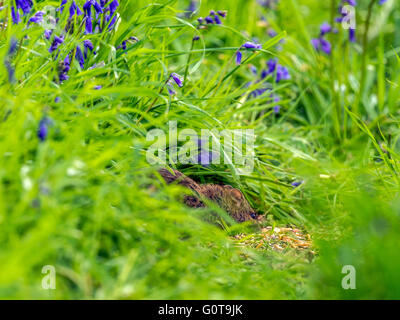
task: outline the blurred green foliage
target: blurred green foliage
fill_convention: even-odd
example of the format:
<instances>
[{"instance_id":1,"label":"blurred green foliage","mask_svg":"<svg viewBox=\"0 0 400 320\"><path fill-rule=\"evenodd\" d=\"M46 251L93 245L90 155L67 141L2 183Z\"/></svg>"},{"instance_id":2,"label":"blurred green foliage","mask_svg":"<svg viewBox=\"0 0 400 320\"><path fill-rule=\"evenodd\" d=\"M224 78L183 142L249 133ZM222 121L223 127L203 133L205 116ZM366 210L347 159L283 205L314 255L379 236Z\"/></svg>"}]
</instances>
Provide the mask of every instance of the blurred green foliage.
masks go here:
<instances>
[{"instance_id":1,"label":"blurred green foliage","mask_svg":"<svg viewBox=\"0 0 400 320\"><path fill-rule=\"evenodd\" d=\"M329 36L335 48L331 57L316 53L310 45L310 38L318 36L320 23L331 20L331 3L314 0L283 0L273 9L265 9L256 1L202 1L198 14L188 19L182 15L189 1L161 1L153 3L142 1L120 1L121 23L116 31L84 36L77 27L60 48L63 57L84 39L90 39L98 48L96 57L91 55L86 65L100 64L99 68L80 70L77 61L73 61L69 79L62 84L55 83L58 61L48 52L49 42L45 40L41 26L8 25L0 30L0 58L6 57L11 37L19 40L19 49L14 61L17 82L10 85L4 65L0 70L0 298L71 299L349 299L400 298L399 259L396 251L399 240L398 109L400 103L399 4L393 0L382 7L375 7L369 41L367 78L358 113L353 107L360 89L361 43L349 44L344 30ZM219 129L254 128L257 136L255 170L251 175L241 176L229 167L222 165L205 168L195 165L181 169L200 182L215 181L226 183L241 189L255 209L274 225L294 224L307 230L313 238L317 255L312 262L292 250L280 253L236 247L229 235L246 231L246 226L215 227L198 218L212 209L196 210L186 208L181 202L183 190L176 186L167 186L146 160L146 133L153 128L168 129L168 120L177 120L180 128ZM290 69L293 80L272 85L273 92L280 95L281 114L275 116L269 95L246 100L244 95L259 87L249 67L265 68L266 61L274 57ZM202 34L192 50L188 78L175 97L159 90L171 72L185 73L192 36ZM204 30L196 30L196 17L207 15L211 9L229 11L221 26L210 26ZM237 68L232 57L243 43L255 39L264 45L261 51L244 53L244 63ZM357 290L342 290L342 265L354 265L357 271ZM57 290L42 290L43 265L54 265L57 272ZM48 138L42 143L37 137L39 122L44 115L52 119ZM362 34L367 4L363 1L357 11L358 33ZM129 44L126 53L116 48L131 35L141 41ZM35 6L58 5L58 1L36 1ZM7 8L0 12L3 23L11 15ZM279 35L272 39L267 33L272 27ZM293 181L305 181L298 189L291 186Z\"/></svg>"}]
</instances>

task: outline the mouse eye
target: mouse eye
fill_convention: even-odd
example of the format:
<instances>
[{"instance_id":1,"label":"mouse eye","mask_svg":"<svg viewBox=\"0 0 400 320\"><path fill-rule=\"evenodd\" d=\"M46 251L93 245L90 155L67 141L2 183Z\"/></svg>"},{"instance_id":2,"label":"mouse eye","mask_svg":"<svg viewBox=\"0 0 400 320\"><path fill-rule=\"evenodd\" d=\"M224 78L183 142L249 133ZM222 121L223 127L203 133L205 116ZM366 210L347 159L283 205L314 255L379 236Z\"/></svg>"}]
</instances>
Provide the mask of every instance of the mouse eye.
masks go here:
<instances>
[{"instance_id":1,"label":"mouse eye","mask_svg":"<svg viewBox=\"0 0 400 320\"><path fill-rule=\"evenodd\" d=\"M252 213L250 215L252 219L256 219L256 214Z\"/></svg>"}]
</instances>

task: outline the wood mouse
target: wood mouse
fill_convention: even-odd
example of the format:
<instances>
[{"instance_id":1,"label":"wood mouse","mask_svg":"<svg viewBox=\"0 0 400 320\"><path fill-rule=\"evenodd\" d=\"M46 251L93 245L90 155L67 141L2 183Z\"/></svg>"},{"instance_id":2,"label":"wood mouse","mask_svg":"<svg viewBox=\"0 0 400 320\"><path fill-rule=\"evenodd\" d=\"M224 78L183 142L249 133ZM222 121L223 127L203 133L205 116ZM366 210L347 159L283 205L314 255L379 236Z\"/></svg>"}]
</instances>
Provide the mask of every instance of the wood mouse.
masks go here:
<instances>
[{"instance_id":1,"label":"wood mouse","mask_svg":"<svg viewBox=\"0 0 400 320\"><path fill-rule=\"evenodd\" d=\"M251 221L260 221L262 217L257 215L244 196L241 191L229 185L205 184L199 184L194 181L177 170L173 170L173 174L168 170L163 168L158 171L168 184L175 182L194 191L195 195L185 195L184 200L185 204L191 207L197 208L206 206L201 199L203 197L209 199L217 204L229 214L234 219L238 222Z\"/></svg>"}]
</instances>

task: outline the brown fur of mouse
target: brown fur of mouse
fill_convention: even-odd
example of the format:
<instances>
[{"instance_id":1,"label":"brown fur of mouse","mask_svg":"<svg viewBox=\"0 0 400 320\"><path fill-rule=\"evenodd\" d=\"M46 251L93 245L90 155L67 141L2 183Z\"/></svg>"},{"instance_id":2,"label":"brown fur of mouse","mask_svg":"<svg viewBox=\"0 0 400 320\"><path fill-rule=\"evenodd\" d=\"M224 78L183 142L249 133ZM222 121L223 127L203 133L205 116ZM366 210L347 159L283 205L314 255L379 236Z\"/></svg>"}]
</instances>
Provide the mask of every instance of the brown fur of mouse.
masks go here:
<instances>
[{"instance_id":1,"label":"brown fur of mouse","mask_svg":"<svg viewBox=\"0 0 400 320\"><path fill-rule=\"evenodd\" d=\"M234 219L238 222L251 221L260 221L261 217L257 215L244 196L241 191L229 185L205 184L199 184L194 181L177 170L173 170L173 174L168 170L163 168L158 171L168 184L175 182L194 191L194 195L185 195L184 200L185 204L191 207L199 208L200 207L205 207L205 204L201 200L202 197L206 198L216 203L230 215Z\"/></svg>"}]
</instances>

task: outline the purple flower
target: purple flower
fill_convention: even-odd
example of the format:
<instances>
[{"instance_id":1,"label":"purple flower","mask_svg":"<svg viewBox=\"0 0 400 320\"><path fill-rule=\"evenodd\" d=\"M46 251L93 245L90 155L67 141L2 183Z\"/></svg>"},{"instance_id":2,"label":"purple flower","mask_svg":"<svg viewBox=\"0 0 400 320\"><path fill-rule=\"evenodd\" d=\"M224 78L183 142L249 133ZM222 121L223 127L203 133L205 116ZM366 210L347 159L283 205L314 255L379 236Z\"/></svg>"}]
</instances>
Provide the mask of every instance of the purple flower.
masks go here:
<instances>
[{"instance_id":1,"label":"purple flower","mask_svg":"<svg viewBox=\"0 0 400 320\"><path fill-rule=\"evenodd\" d=\"M278 64L276 59L271 59L267 61L267 65L268 69L267 72L263 73L261 76L265 78L267 75L272 74L276 71L276 83L278 83L282 80L287 80L291 79L290 73L289 72L287 68L283 66Z\"/></svg>"},{"instance_id":2,"label":"purple flower","mask_svg":"<svg viewBox=\"0 0 400 320\"><path fill-rule=\"evenodd\" d=\"M52 123L53 122L49 119L50 118L44 117L40 120L39 124L37 134L38 137L41 142L45 141L48 135L48 128Z\"/></svg>"},{"instance_id":3,"label":"purple flower","mask_svg":"<svg viewBox=\"0 0 400 320\"><path fill-rule=\"evenodd\" d=\"M272 99L271 103L274 103L272 102L278 103L280 101L280 97L279 96L272 93L270 96ZM276 114L278 114L280 112L281 106L279 105L275 105L273 108L273 112Z\"/></svg>"},{"instance_id":4,"label":"purple flower","mask_svg":"<svg viewBox=\"0 0 400 320\"><path fill-rule=\"evenodd\" d=\"M277 36L278 33L274 30L273 29L269 29L267 32L270 37L274 37Z\"/></svg>"},{"instance_id":5,"label":"purple flower","mask_svg":"<svg viewBox=\"0 0 400 320\"><path fill-rule=\"evenodd\" d=\"M15 70L10 61L9 60L5 60L4 63L7 70L8 75L8 79L10 83L14 83L15 81Z\"/></svg>"},{"instance_id":6,"label":"purple flower","mask_svg":"<svg viewBox=\"0 0 400 320\"><path fill-rule=\"evenodd\" d=\"M320 49L324 52L329 55L331 54L332 48L331 43L329 41L322 38L320 40Z\"/></svg>"},{"instance_id":7,"label":"purple flower","mask_svg":"<svg viewBox=\"0 0 400 320\"><path fill-rule=\"evenodd\" d=\"M295 188L300 186L303 182L304 181L296 181L290 184Z\"/></svg>"},{"instance_id":8,"label":"purple flower","mask_svg":"<svg viewBox=\"0 0 400 320\"><path fill-rule=\"evenodd\" d=\"M219 16L217 15L212 16L214 17L214 20L216 24L222 24L222 22Z\"/></svg>"},{"instance_id":9,"label":"purple flower","mask_svg":"<svg viewBox=\"0 0 400 320\"><path fill-rule=\"evenodd\" d=\"M92 51L95 55L97 53L93 51L94 49L94 47L91 41L89 40L85 40L83 41L84 47L84 56L86 60L87 58L87 56L88 50Z\"/></svg>"},{"instance_id":10,"label":"purple flower","mask_svg":"<svg viewBox=\"0 0 400 320\"><path fill-rule=\"evenodd\" d=\"M268 73L269 74L273 73L275 71L277 64L277 60L275 59L271 59L267 61Z\"/></svg>"},{"instance_id":11,"label":"purple flower","mask_svg":"<svg viewBox=\"0 0 400 320\"><path fill-rule=\"evenodd\" d=\"M316 38L313 38L311 41L311 43L313 47L316 51L319 51L320 49L320 39Z\"/></svg>"},{"instance_id":12,"label":"purple flower","mask_svg":"<svg viewBox=\"0 0 400 320\"><path fill-rule=\"evenodd\" d=\"M257 44L252 42L247 42L243 44L242 47L248 49L262 49L262 45L261 44Z\"/></svg>"},{"instance_id":13,"label":"purple flower","mask_svg":"<svg viewBox=\"0 0 400 320\"><path fill-rule=\"evenodd\" d=\"M125 40L121 43L122 44L118 46L117 49L121 49L122 48L124 50L126 50L127 46L126 47L127 41Z\"/></svg>"},{"instance_id":14,"label":"purple flower","mask_svg":"<svg viewBox=\"0 0 400 320\"><path fill-rule=\"evenodd\" d=\"M65 59L60 63L58 71L59 82L61 83L69 78L67 74L69 72L70 68L70 58L68 54Z\"/></svg>"},{"instance_id":15,"label":"purple flower","mask_svg":"<svg viewBox=\"0 0 400 320\"><path fill-rule=\"evenodd\" d=\"M85 61L84 60L84 56L80 47L78 45L76 48L76 52L75 57L78 61L80 65L81 69L84 69L84 65Z\"/></svg>"},{"instance_id":16,"label":"purple flower","mask_svg":"<svg viewBox=\"0 0 400 320\"><path fill-rule=\"evenodd\" d=\"M60 5L59 9L56 10L59 11L62 13L66 4L67 4L67 0L62 0Z\"/></svg>"},{"instance_id":17,"label":"purple flower","mask_svg":"<svg viewBox=\"0 0 400 320\"><path fill-rule=\"evenodd\" d=\"M11 8L12 19L14 24L18 24L20 21L20 16L17 8L16 10L13 5Z\"/></svg>"},{"instance_id":18,"label":"purple flower","mask_svg":"<svg viewBox=\"0 0 400 320\"><path fill-rule=\"evenodd\" d=\"M53 42L50 48L49 47L49 52L51 53L55 51L58 47L58 46L64 42L64 39L62 34L59 38L56 34L55 36Z\"/></svg>"},{"instance_id":19,"label":"purple flower","mask_svg":"<svg viewBox=\"0 0 400 320\"><path fill-rule=\"evenodd\" d=\"M197 8L197 1L193 0L191 0L189 4L189 5L185 11L185 16L186 18L190 18L195 12Z\"/></svg>"},{"instance_id":20,"label":"purple flower","mask_svg":"<svg viewBox=\"0 0 400 320\"><path fill-rule=\"evenodd\" d=\"M47 40L49 40L53 32L53 30L49 29L47 30L45 30L44 35Z\"/></svg>"},{"instance_id":21,"label":"purple flower","mask_svg":"<svg viewBox=\"0 0 400 320\"><path fill-rule=\"evenodd\" d=\"M117 0L113 0L110 4L109 6L110 14L113 15L116 11L117 7L119 6L119 2Z\"/></svg>"},{"instance_id":22,"label":"purple flower","mask_svg":"<svg viewBox=\"0 0 400 320\"><path fill-rule=\"evenodd\" d=\"M29 22L40 24L43 20L43 17L44 13L40 11L38 11L34 16L29 19Z\"/></svg>"},{"instance_id":23,"label":"purple flower","mask_svg":"<svg viewBox=\"0 0 400 320\"><path fill-rule=\"evenodd\" d=\"M179 87L183 87L183 82L181 76L176 73L171 73L170 77L171 77L178 86Z\"/></svg>"},{"instance_id":24,"label":"purple flower","mask_svg":"<svg viewBox=\"0 0 400 320\"><path fill-rule=\"evenodd\" d=\"M91 17L91 7L93 6L97 14L103 13L102 7L101 6L97 1L93 0L88 0L83 6L83 10L84 8L85 14L89 17Z\"/></svg>"},{"instance_id":25,"label":"purple flower","mask_svg":"<svg viewBox=\"0 0 400 320\"><path fill-rule=\"evenodd\" d=\"M226 17L227 13L226 11L219 10L218 9L217 14L224 18Z\"/></svg>"},{"instance_id":26,"label":"purple flower","mask_svg":"<svg viewBox=\"0 0 400 320\"><path fill-rule=\"evenodd\" d=\"M169 94L171 95L175 95L176 93L176 92L173 87L172 84L168 83L167 84L167 89Z\"/></svg>"},{"instance_id":27,"label":"purple flower","mask_svg":"<svg viewBox=\"0 0 400 320\"><path fill-rule=\"evenodd\" d=\"M242 58L242 53L238 50L236 53L236 64L239 65L241 64Z\"/></svg>"},{"instance_id":28,"label":"purple flower","mask_svg":"<svg viewBox=\"0 0 400 320\"><path fill-rule=\"evenodd\" d=\"M332 32L332 28L331 25L325 22L325 23L322 24L320 28L320 36L323 36L328 33Z\"/></svg>"},{"instance_id":29,"label":"purple flower","mask_svg":"<svg viewBox=\"0 0 400 320\"><path fill-rule=\"evenodd\" d=\"M14 54L15 52L16 54L18 42L16 38L14 37L12 37L10 41L10 46L8 52L8 56L10 56Z\"/></svg>"},{"instance_id":30,"label":"purple flower","mask_svg":"<svg viewBox=\"0 0 400 320\"><path fill-rule=\"evenodd\" d=\"M79 16L83 14L83 13L79 7L76 3L77 2L73 1L70 7L69 11L70 13L70 18L69 16L70 20L75 14Z\"/></svg>"},{"instance_id":31,"label":"purple flower","mask_svg":"<svg viewBox=\"0 0 400 320\"><path fill-rule=\"evenodd\" d=\"M321 37L321 38L312 39L311 41L312 45L316 51L322 51L329 55L331 54L332 47L329 41Z\"/></svg>"},{"instance_id":32,"label":"purple flower","mask_svg":"<svg viewBox=\"0 0 400 320\"><path fill-rule=\"evenodd\" d=\"M206 23L209 24L213 24L214 22L213 18L209 16L206 16L205 19Z\"/></svg>"},{"instance_id":33,"label":"purple flower","mask_svg":"<svg viewBox=\"0 0 400 320\"><path fill-rule=\"evenodd\" d=\"M13 56L17 51L17 46L18 42L16 38L12 37L10 41L10 44L9 49L6 56L4 60L4 64L7 70L8 75L8 79L10 83L14 83L15 81L15 69L11 62L11 60Z\"/></svg>"},{"instance_id":34,"label":"purple flower","mask_svg":"<svg viewBox=\"0 0 400 320\"><path fill-rule=\"evenodd\" d=\"M350 28L349 31L349 41L354 43L355 41L356 43L356 32L355 32L356 30L352 28Z\"/></svg>"},{"instance_id":35,"label":"purple flower","mask_svg":"<svg viewBox=\"0 0 400 320\"><path fill-rule=\"evenodd\" d=\"M28 14L31 11L33 4L32 0L16 0L16 3L17 9L21 9L23 11L24 15Z\"/></svg>"},{"instance_id":36,"label":"purple flower","mask_svg":"<svg viewBox=\"0 0 400 320\"><path fill-rule=\"evenodd\" d=\"M204 19L201 17L196 20L198 21L200 26L203 25L204 21L208 24L222 24L221 18L225 18L226 16L226 11L223 11L219 10L216 12L213 10L211 10L208 16L207 15Z\"/></svg>"},{"instance_id":37,"label":"purple flower","mask_svg":"<svg viewBox=\"0 0 400 320\"><path fill-rule=\"evenodd\" d=\"M93 33L93 29L92 18L89 16L86 17L85 26L85 33L87 34L91 34Z\"/></svg>"}]
</instances>

